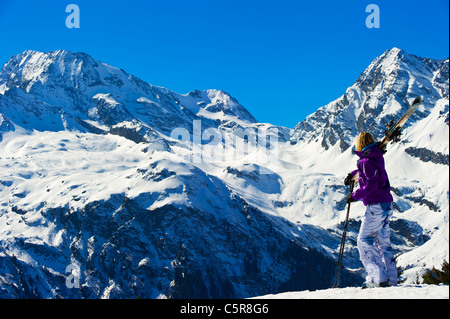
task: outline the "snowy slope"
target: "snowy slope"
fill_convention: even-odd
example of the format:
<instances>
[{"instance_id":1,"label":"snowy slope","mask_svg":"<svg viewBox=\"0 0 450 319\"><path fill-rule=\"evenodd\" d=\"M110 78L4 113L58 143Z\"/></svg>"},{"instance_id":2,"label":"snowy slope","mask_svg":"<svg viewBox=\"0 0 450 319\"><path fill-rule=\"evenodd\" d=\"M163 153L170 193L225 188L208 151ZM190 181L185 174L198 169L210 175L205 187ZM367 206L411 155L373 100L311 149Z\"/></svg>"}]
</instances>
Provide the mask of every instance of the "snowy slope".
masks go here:
<instances>
[{"instance_id":1,"label":"snowy slope","mask_svg":"<svg viewBox=\"0 0 450 319\"><path fill-rule=\"evenodd\" d=\"M310 291L292 292L282 293L275 295L265 295L254 299L449 299L449 285L403 285L398 287L380 288L372 289L352 288L330 289L324 290Z\"/></svg>"},{"instance_id":2,"label":"snowy slope","mask_svg":"<svg viewBox=\"0 0 450 319\"><path fill-rule=\"evenodd\" d=\"M149 84L121 70L96 60L86 54L60 50L48 53L26 51L7 62L0 73L0 284L0 297L83 298L224 298L244 298L288 291L327 289L332 283L344 217L346 188L341 181L355 167L356 159L350 148L359 130L368 129L381 138L383 123L399 117L416 95L423 95L425 103L408 123L401 143L389 146L386 161L395 200L392 239L403 278L410 285L427 268L440 267L444 259L448 260L449 171L448 62L417 57L395 48L374 60L342 97L315 112L293 130L257 122L250 113L226 92L218 90L195 91L181 94ZM352 208L341 283L347 286L360 285L364 275L356 248L356 237L365 207L357 202ZM66 284L68 265L80 279L80 289L69 289ZM416 287L406 285L398 291L415 295ZM351 295L360 290L348 290Z\"/></svg>"}]
</instances>

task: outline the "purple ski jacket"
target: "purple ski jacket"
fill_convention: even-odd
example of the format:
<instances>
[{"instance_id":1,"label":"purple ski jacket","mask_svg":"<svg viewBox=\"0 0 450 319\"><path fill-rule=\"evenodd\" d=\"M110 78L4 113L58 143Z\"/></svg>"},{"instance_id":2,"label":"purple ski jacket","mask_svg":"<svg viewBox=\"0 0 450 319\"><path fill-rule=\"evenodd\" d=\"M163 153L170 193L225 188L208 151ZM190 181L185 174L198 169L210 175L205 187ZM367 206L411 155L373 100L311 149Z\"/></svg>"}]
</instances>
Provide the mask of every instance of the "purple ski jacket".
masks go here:
<instances>
[{"instance_id":1,"label":"purple ski jacket","mask_svg":"<svg viewBox=\"0 0 450 319\"><path fill-rule=\"evenodd\" d=\"M377 147L377 143L373 143L364 148L361 152L355 151L355 152L360 158L357 164L358 170L352 171L352 175L355 175L357 171L359 171L359 182L360 188L353 193L352 198L357 201L362 199L365 206L373 204L389 202L393 202L393 198L390 192L390 183L385 168L385 164L382 151Z\"/></svg>"}]
</instances>

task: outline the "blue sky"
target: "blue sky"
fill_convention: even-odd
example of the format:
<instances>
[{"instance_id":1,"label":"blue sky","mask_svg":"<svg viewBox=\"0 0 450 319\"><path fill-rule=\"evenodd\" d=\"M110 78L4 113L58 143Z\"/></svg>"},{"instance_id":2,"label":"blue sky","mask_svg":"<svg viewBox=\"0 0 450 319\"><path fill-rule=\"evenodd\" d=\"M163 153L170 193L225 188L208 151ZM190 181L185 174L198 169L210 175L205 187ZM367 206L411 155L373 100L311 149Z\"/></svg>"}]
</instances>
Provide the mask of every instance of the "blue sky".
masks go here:
<instances>
[{"instance_id":1,"label":"blue sky","mask_svg":"<svg viewBox=\"0 0 450 319\"><path fill-rule=\"evenodd\" d=\"M128 1L102 0L42 0L36 1L0 0L0 27L1 33L0 64L4 64L12 56L28 49L47 51L62 49L87 53L102 61L125 70L152 84L165 87L180 93L186 93L195 89L222 89L230 93L260 121L291 127L322 106L341 96L373 59L392 47L396 47L420 56L442 59L449 57L449 0L408 1L396 0L301 1L297 0L260 1L246 0L132 0ZM65 22L67 15L65 8L72 3L79 5L81 24L79 29L67 29ZM368 4L377 4L380 10L380 28L367 28L365 22L368 15L365 11Z\"/></svg>"}]
</instances>

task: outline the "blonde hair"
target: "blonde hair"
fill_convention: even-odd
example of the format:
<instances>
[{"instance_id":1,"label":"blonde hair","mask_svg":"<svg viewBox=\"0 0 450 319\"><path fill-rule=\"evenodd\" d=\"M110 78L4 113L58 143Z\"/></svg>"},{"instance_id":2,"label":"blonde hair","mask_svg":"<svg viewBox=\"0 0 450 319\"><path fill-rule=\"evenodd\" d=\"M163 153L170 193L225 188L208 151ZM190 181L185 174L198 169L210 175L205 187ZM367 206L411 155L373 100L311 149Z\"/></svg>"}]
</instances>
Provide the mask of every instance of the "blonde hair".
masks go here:
<instances>
[{"instance_id":1,"label":"blonde hair","mask_svg":"<svg viewBox=\"0 0 450 319\"><path fill-rule=\"evenodd\" d=\"M356 141L356 150L360 152L361 151L367 146L375 142L375 141L373 137L370 133L366 132L363 132L359 134Z\"/></svg>"}]
</instances>

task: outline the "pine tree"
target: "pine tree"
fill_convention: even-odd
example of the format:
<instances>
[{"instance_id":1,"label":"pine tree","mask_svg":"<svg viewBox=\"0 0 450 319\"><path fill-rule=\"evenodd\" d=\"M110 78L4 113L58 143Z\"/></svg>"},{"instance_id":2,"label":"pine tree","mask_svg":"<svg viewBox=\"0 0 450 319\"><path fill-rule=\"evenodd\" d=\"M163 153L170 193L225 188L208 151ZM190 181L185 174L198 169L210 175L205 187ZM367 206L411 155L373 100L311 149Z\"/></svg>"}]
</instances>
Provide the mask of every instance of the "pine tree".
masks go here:
<instances>
[{"instance_id":1,"label":"pine tree","mask_svg":"<svg viewBox=\"0 0 450 319\"><path fill-rule=\"evenodd\" d=\"M432 271L428 270L422 277L423 281L426 284L436 284L436 285L441 283L449 285L449 263L445 260L442 265L442 270L437 270L437 269L433 267Z\"/></svg>"}]
</instances>

